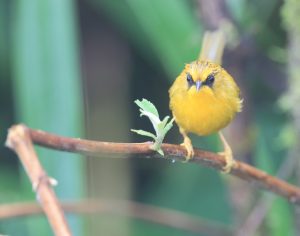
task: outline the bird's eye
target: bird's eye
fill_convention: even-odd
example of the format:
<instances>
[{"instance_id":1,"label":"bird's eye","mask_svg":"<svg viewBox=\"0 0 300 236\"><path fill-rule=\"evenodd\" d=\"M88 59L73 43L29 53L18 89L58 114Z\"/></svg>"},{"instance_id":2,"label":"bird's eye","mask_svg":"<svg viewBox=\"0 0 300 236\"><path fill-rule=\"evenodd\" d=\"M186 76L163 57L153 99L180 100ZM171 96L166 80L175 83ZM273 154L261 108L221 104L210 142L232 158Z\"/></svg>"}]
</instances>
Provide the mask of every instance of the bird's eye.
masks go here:
<instances>
[{"instance_id":1,"label":"bird's eye","mask_svg":"<svg viewBox=\"0 0 300 236\"><path fill-rule=\"evenodd\" d=\"M191 87L194 83L193 79L191 75L192 74L187 73L187 75L186 79L188 83L188 86Z\"/></svg>"},{"instance_id":2,"label":"bird's eye","mask_svg":"<svg viewBox=\"0 0 300 236\"><path fill-rule=\"evenodd\" d=\"M210 88L212 86L215 80L215 78L213 74L209 74L211 75L208 75L207 79L205 81L205 85L209 86Z\"/></svg>"}]
</instances>

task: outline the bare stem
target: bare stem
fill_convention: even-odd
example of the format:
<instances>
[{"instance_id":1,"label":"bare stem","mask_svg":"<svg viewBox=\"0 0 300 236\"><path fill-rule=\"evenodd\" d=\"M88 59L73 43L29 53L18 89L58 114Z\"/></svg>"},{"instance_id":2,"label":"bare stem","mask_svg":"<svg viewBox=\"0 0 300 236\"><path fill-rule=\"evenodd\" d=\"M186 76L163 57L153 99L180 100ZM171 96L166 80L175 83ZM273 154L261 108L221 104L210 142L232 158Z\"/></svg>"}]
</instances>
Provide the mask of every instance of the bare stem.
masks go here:
<instances>
[{"instance_id":1,"label":"bare stem","mask_svg":"<svg viewBox=\"0 0 300 236\"><path fill-rule=\"evenodd\" d=\"M17 125L10 128L6 142L6 146L10 148L16 152L22 163L32 183L34 191L36 191L37 197L44 211L47 216L55 235L62 235L66 236L71 235L71 233L64 216L63 212L52 188L51 183L51 179L47 175L47 174L42 167L38 159L37 155L35 151L30 137L30 133L27 127L23 125Z\"/></svg>"},{"instance_id":2,"label":"bare stem","mask_svg":"<svg viewBox=\"0 0 300 236\"><path fill-rule=\"evenodd\" d=\"M34 143L42 146L54 149L71 152L84 154L92 156L100 156L104 153L119 154L132 154L139 157L153 157L172 160L184 161L187 154L185 148L179 145L167 144L166 143L162 144L162 148L165 154L164 158L151 150L152 143L120 143L104 142L84 140L72 138L63 137L47 133L43 131L28 129L29 135ZM285 198L292 203L300 205L300 188L297 187L264 172L243 162L237 161L230 174L240 178L252 184L256 184L261 187ZM210 152L198 149L195 149L195 156L190 162L207 166L215 169L221 171L226 163L224 157L215 153Z\"/></svg>"}]
</instances>

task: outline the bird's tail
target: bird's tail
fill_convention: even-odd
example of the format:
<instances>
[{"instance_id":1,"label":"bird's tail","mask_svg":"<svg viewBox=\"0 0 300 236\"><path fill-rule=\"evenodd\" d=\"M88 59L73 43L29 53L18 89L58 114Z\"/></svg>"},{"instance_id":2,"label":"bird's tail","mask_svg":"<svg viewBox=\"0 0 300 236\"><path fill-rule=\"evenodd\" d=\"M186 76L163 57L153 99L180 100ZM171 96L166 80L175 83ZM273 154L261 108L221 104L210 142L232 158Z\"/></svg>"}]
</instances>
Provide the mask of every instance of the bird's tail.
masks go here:
<instances>
[{"instance_id":1,"label":"bird's tail","mask_svg":"<svg viewBox=\"0 0 300 236\"><path fill-rule=\"evenodd\" d=\"M221 65L222 61L222 58L226 41L225 39L225 35L222 29L219 29L215 31L206 31L203 38L201 51L198 59L201 60L206 60L214 62Z\"/></svg>"}]
</instances>

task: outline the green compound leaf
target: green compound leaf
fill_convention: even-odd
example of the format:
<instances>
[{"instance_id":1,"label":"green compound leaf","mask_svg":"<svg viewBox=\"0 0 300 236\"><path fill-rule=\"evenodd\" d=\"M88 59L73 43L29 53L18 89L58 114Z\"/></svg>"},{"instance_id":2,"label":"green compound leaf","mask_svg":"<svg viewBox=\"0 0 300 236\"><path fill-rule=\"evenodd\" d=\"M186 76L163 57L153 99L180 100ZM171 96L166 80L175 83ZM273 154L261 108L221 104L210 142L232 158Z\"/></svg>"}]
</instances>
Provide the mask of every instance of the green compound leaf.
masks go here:
<instances>
[{"instance_id":1,"label":"green compound leaf","mask_svg":"<svg viewBox=\"0 0 300 236\"><path fill-rule=\"evenodd\" d=\"M159 114L154 104L149 101L145 99L140 100L135 100L135 102L140 108L140 116L144 116L148 117L152 124L155 131L155 134L148 132L149 131L131 129L131 131L144 136L150 137L154 139L154 143L151 148L156 151L161 155L164 156L163 150L161 149L161 145L165 136L170 129L171 129L173 125L174 117L168 124L168 120L171 117L167 116L161 121L159 117Z\"/></svg>"}]
</instances>

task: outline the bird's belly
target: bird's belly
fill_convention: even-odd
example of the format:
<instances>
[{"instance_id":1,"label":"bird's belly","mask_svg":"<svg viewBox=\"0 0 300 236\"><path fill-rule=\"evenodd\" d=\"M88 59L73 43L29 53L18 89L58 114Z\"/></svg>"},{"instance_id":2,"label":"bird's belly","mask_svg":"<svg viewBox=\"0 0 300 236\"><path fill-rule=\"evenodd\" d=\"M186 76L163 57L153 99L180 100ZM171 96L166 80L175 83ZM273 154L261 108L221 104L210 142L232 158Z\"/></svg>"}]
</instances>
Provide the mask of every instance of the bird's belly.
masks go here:
<instances>
[{"instance_id":1,"label":"bird's belly","mask_svg":"<svg viewBox=\"0 0 300 236\"><path fill-rule=\"evenodd\" d=\"M193 100L186 99L181 102L175 104L178 104L172 109L175 119L179 126L189 133L194 133L198 135L208 135L212 133L216 132L228 125L233 118L236 112L235 110L231 108L229 104L224 101L218 100L216 99L207 101L203 100L201 102Z\"/></svg>"}]
</instances>

